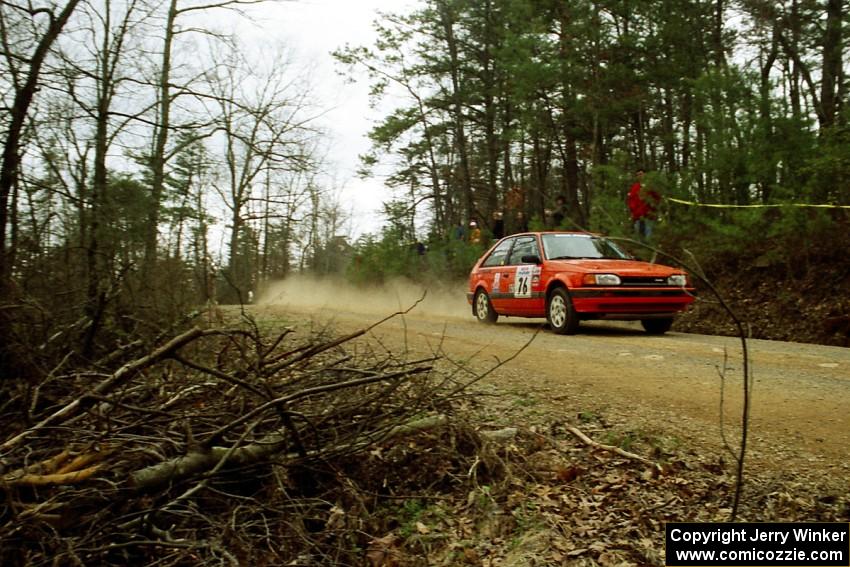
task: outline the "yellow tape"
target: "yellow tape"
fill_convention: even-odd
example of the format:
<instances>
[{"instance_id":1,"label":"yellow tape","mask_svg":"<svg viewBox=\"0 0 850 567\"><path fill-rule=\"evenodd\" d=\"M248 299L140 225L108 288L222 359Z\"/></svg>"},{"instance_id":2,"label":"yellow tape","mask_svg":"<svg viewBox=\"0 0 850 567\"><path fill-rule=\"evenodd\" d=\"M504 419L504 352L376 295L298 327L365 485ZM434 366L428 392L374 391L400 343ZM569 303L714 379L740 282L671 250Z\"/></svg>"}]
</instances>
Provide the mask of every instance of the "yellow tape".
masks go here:
<instances>
[{"instance_id":1,"label":"yellow tape","mask_svg":"<svg viewBox=\"0 0 850 567\"><path fill-rule=\"evenodd\" d=\"M734 204L718 204L700 203L673 198L668 197L666 200L680 204L692 206L715 208L766 208L789 207L827 208L836 209L850 209L850 205L820 204L793 203L773 204L738 205Z\"/></svg>"}]
</instances>

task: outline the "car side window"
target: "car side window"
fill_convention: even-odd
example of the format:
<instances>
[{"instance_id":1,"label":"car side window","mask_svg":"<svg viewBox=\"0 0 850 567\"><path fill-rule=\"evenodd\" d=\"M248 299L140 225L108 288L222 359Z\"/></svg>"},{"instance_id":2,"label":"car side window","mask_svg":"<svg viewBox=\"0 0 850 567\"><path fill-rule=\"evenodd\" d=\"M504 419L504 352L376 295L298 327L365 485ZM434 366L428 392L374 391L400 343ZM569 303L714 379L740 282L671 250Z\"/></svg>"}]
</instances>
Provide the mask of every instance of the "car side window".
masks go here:
<instances>
[{"instance_id":1,"label":"car side window","mask_svg":"<svg viewBox=\"0 0 850 567\"><path fill-rule=\"evenodd\" d=\"M506 240L497 245L488 257L482 264L482 267L488 267L501 266L506 264L509 251L515 239L506 239Z\"/></svg>"},{"instance_id":2,"label":"car side window","mask_svg":"<svg viewBox=\"0 0 850 567\"><path fill-rule=\"evenodd\" d=\"M532 236L530 237L522 237L518 238L507 263L511 265L517 265L522 264L522 256L534 255L539 257L539 253L536 238Z\"/></svg>"}]
</instances>

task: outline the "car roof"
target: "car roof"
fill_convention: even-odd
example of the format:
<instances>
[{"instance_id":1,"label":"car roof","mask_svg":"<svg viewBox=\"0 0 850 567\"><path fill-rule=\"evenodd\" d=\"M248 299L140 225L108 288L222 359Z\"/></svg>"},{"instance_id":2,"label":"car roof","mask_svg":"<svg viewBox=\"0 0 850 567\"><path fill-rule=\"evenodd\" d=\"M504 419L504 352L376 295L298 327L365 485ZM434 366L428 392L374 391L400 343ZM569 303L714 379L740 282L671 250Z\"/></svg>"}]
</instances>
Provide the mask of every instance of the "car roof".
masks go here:
<instances>
[{"instance_id":1,"label":"car roof","mask_svg":"<svg viewBox=\"0 0 850 567\"><path fill-rule=\"evenodd\" d=\"M546 235L549 234L568 234L572 235L595 236L602 236L598 233L586 231L561 231L563 230L555 231L551 230L549 231L530 231L511 234L503 238L505 239L520 236Z\"/></svg>"}]
</instances>

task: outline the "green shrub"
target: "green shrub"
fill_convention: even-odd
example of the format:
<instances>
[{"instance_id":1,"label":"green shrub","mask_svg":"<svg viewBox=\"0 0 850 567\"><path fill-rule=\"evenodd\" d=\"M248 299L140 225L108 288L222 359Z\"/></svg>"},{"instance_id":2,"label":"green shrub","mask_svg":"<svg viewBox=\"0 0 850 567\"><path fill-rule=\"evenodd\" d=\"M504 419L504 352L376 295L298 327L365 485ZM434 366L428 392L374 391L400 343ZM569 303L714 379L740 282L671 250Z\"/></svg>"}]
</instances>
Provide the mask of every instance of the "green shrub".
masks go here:
<instances>
[{"instance_id":1,"label":"green shrub","mask_svg":"<svg viewBox=\"0 0 850 567\"><path fill-rule=\"evenodd\" d=\"M488 246L484 244L472 244L460 239L439 240L435 239L423 244L424 248L421 252L417 242L411 242L402 238L395 230L385 230L380 238L373 235L362 236L354 245L354 254L346 272L347 278L357 284L381 283L396 277L404 277L417 282L427 282L465 279L475 262Z\"/></svg>"}]
</instances>

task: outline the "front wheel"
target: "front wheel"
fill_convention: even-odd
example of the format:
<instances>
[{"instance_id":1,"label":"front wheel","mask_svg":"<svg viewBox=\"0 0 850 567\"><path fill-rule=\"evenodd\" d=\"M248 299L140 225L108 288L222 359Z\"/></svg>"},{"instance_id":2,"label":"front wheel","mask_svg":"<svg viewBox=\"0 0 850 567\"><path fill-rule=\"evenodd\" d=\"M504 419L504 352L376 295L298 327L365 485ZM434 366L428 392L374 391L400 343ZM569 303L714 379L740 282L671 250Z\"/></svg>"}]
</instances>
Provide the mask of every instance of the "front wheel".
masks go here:
<instances>
[{"instance_id":1,"label":"front wheel","mask_svg":"<svg viewBox=\"0 0 850 567\"><path fill-rule=\"evenodd\" d=\"M642 326L648 334L660 335L665 333L670 330L673 322L673 318L660 318L656 319L645 319L641 321Z\"/></svg>"},{"instance_id":2,"label":"front wheel","mask_svg":"<svg viewBox=\"0 0 850 567\"><path fill-rule=\"evenodd\" d=\"M491 324L496 322L498 318L498 315L493 308L487 293L484 290L480 289L476 293L474 299L475 314L478 321L482 323L486 323Z\"/></svg>"},{"instance_id":3,"label":"front wheel","mask_svg":"<svg viewBox=\"0 0 850 567\"><path fill-rule=\"evenodd\" d=\"M558 334L574 334L579 326L579 319L575 312L570 298L565 289L560 287L553 290L548 299L546 313L549 324L552 330Z\"/></svg>"}]
</instances>

